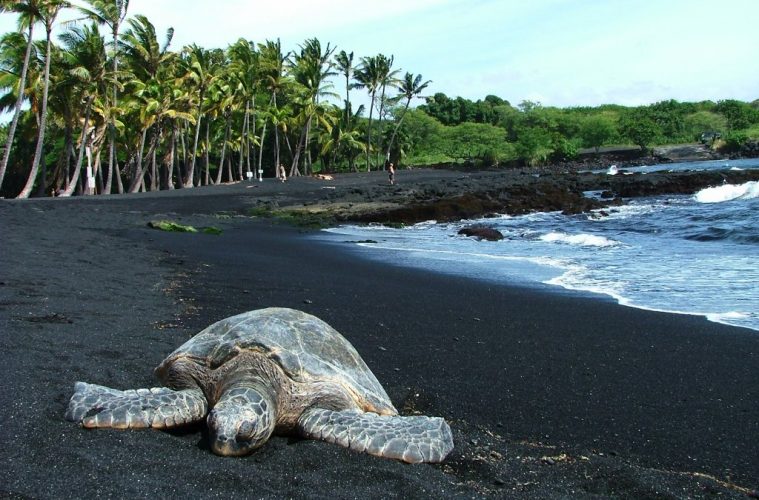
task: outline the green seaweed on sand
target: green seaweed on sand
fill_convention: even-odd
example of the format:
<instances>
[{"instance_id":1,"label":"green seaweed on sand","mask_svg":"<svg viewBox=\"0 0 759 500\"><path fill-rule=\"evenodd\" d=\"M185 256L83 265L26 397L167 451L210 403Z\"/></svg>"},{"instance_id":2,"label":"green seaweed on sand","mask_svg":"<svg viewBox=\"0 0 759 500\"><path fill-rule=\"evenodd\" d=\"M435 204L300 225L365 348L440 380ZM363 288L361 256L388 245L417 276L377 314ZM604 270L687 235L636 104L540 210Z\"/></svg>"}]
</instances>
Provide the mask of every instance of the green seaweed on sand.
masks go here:
<instances>
[{"instance_id":1,"label":"green seaweed on sand","mask_svg":"<svg viewBox=\"0 0 759 500\"><path fill-rule=\"evenodd\" d=\"M184 225L173 221L165 220L159 220L157 221L150 221L147 225L151 228L169 232L201 233L205 234L218 235L222 234L222 230L216 227L212 226L196 228L190 225Z\"/></svg>"}]
</instances>

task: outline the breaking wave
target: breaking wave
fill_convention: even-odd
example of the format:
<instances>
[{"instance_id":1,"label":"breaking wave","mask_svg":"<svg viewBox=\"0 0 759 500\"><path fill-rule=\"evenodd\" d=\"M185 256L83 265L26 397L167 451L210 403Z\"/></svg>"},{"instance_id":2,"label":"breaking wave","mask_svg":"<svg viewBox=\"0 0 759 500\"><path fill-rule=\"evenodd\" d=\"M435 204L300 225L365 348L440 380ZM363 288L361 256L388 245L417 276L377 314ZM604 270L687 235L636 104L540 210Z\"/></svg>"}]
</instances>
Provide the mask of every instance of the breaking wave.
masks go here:
<instances>
[{"instance_id":1,"label":"breaking wave","mask_svg":"<svg viewBox=\"0 0 759 500\"><path fill-rule=\"evenodd\" d=\"M572 235L559 232L552 232L539 237L540 240L546 242L553 242L581 246L604 247L610 247L619 245L619 242L609 239L605 237L588 234L576 234Z\"/></svg>"},{"instance_id":2,"label":"breaking wave","mask_svg":"<svg viewBox=\"0 0 759 500\"><path fill-rule=\"evenodd\" d=\"M752 181L739 185L726 184L721 186L703 189L694 195L694 200L700 203L718 203L735 200L744 200L753 199L759 197L759 181Z\"/></svg>"}]
</instances>

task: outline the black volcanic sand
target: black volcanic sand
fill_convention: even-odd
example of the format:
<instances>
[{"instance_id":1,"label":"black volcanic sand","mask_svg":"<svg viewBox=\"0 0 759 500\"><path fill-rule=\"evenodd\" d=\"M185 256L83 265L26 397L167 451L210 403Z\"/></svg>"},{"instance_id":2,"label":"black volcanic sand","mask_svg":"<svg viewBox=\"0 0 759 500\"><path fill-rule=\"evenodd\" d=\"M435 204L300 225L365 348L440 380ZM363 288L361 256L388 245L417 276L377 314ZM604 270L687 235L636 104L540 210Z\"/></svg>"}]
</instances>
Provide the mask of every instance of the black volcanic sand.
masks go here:
<instances>
[{"instance_id":1,"label":"black volcanic sand","mask_svg":"<svg viewBox=\"0 0 759 500\"><path fill-rule=\"evenodd\" d=\"M460 172L399 172L400 187L389 188L383 173L345 176L330 183L298 178L284 186L269 180L255 188L247 184L108 198L0 202L0 355L2 360L0 496L45 498L110 496L117 497L463 497L494 496L533 498L612 496L632 497L746 497L759 489L759 333L716 324L697 317L663 314L622 307L608 300L479 282L361 260L342 245L316 242L313 234L267 219L240 216L263 201L270 204L315 203L341 190L376 192L450 185L462 177ZM403 414L421 413L446 417L453 430L456 448L443 465L412 465L355 453L326 443L277 436L249 457L224 459L210 453L202 426L176 432L84 430L62 418L77 379L124 389L155 386L152 370L164 356L206 325L232 314L268 306L295 307L320 316L352 341ZM224 229L221 235L166 233L146 227L156 218Z\"/></svg>"}]
</instances>

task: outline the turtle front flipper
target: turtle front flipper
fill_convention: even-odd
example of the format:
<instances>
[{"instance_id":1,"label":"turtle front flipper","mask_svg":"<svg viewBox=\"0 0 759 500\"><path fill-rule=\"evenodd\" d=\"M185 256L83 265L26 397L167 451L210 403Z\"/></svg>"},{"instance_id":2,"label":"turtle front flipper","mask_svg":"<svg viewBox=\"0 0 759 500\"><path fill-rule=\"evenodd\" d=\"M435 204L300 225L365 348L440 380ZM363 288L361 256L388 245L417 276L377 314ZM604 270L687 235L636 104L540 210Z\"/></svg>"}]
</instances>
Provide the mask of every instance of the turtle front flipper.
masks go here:
<instances>
[{"instance_id":1,"label":"turtle front flipper","mask_svg":"<svg viewBox=\"0 0 759 500\"><path fill-rule=\"evenodd\" d=\"M411 463L427 462L432 463L443 461L453 447L452 435L449 427L443 418L420 416L384 416L352 410L335 411L317 408L305 412L299 420L299 430L304 437L322 440L340 445L359 452L363 452L382 457L396 459Z\"/></svg>"},{"instance_id":2,"label":"turtle front flipper","mask_svg":"<svg viewBox=\"0 0 759 500\"><path fill-rule=\"evenodd\" d=\"M170 428L203 420L207 412L207 402L201 390L191 389L176 391L166 388L139 389L122 391L102 386L77 381L75 385L75 392L70 401L65 416L67 420L81 423L85 428Z\"/></svg>"}]
</instances>

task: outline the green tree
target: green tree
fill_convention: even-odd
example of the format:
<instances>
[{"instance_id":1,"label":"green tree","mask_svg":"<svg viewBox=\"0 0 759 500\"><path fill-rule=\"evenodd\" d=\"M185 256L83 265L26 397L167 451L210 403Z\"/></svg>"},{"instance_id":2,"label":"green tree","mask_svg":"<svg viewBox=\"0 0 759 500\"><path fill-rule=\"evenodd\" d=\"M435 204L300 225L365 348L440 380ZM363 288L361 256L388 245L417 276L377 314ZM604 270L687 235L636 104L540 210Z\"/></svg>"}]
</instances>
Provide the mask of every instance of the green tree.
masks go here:
<instances>
[{"instance_id":1,"label":"green tree","mask_svg":"<svg viewBox=\"0 0 759 500\"><path fill-rule=\"evenodd\" d=\"M303 91L301 106L304 123L293 160L291 175L299 175L298 165L301 154L305 151L305 171L307 175L311 170L312 161L310 157L310 134L315 116L320 124L325 125L332 120L327 118L327 108L320 105L320 98L336 95L331 91L332 85L328 78L335 75L331 58L335 48L328 43L323 50L319 39L313 38L305 41L299 52L294 54L291 68L294 80Z\"/></svg>"},{"instance_id":2,"label":"green tree","mask_svg":"<svg viewBox=\"0 0 759 500\"><path fill-rule=\"evenodd\" d=\"M42 158L42 154L48 115L47 111L50 77L50 64L52 56L52 31L57 17L61 10L71 5L65 0L44 0L39 5L39 12L46 31L46 44L45 67L43 81L43 88L42 105L39 129L35 154L27 181L17 198L28 198L33 188Z\"/></svg>"},{"instance_id":3,"label":"green tree","mask_svg":"<svg viewBox=\"0 0 759 500\"><path fill-rule=\"evenodd\" d=\"M112 180L116 178L118 194L123 192L120 169L117 162L116 149L117 116L119 84L118 80L119 70L119 56L118 43L121 24L126 20L130 0L85 0L89 7L83 7L79 9L85 16L101 25L105 25L111 30L112 42L112 70L114 77L111 100L108 104L109 110L108 114L110 119L109 130L109 153L108 172L105 190L107 194L111 192Z\"/></svg>"},{"instance_id":4,"label":"green tree","mask_svg":"<svg viewBox=\"0 0 759 500\"><path fill-rule=\"evenodd\" d=\"M691 140L699 140L702 133L707 132L716 132L724 135L728 130L726 117L720 114L708 111L699 111L688 115L684 119L684 127Z\"/></svg>"},{"instance_id":5,"label":"green tree","mask_svg":"<svg viewBox=\"0 0 759 500\"><path fill-rule=\"evenodd\" d=\"M588 117L583 120L580 131L584 146L594 148L597 154L600 148L616 137L618 133L614 121L608 117L601 115L594 115Z\"/></svg>"},{"instance_id":6,"label":"green tree","mask_svg":"<svg viewBox=\"0 0 759 500\"><path fill-rule=\"evenodd\" d=\"M260 64L260 70L263 87L270 93L269 111L266 118L273 123L275 137L274 160L275 170L279 179L279 171L278 167L281 163L280 129L285 131L289 110L280 108L278 96L288 90L289 82L285 75L284 65L290 53L283 53L280 40L275 41L268 40L263 44L259 44Z\"/></svg>"},{"instance_id":7,"label":"green tree","mask_svg":"<svg viewBox=\"0 0 759 500\"><path fill-rule=\"evenodd\" d=\"M649 145L656 141L662 134L661 127L643 111L639 110L633 110L622 116L620 124L620 131L622 135L628 139L634 144L639 146L642 151L646 151Z\"/></svg>"},{"instance_id":8,"label":"green tree","mask_svg":"<svg viewBox=\"0 0 759 500\"><path fill-rule=\"evenodd\" d=\"M80 146L74 170L70 178L67 170L66 175L66 184L61 196L70 196L74 191L79 180L83 159L91 141L89 132L92 107L95 99L103 95L108 77L107 64L107 58L104 42L98 30L95 24L90 27L73 26L69 31L60 36L65 49L64 56L68 64L68 77L75 89L73 95L76 102L85 102L83 112L84 116L79 142Z\"/></svg>"},{"instance_id":9,"label":"green tree","mask_svg":"<svg viewBox=\"0 0 759 500\"><path fill-rule=\"evenodd\" d=\"M16 1L12 0L3 0L0 4L0 13L11 12L18 14L18 25L20 31L26 30L26 47L22 67L18 81L17 97L13 111L13 116L7 134L6 145L0 167L0 187L1 189L9 160L12 146L21 110L25 97L24 91L33 45L33 35L34 25L42 19L39 0Z\"/></svg>"},{"instance_id":10,"label":"green tree","mask_svg":"<svg viewBox=\"0 0 759 500\"><path fill-rule=\"evenodd\" d=\"M749 128L752 124L759 123L759 110L753 108L750 104L731 99L719 101L716 106L715 111L723 115L727 120L728 129L731 131Z\"/></svg>"},{"instance_id":11,"label":"green tree","mask_svg":"<svg viewBox=\"0 0 759 500\"><path fill-rule=\"evenodd\" d=\"M398 87L401 93L398 97L406 99L403 112L397 120L387 147L386 158L390 158L391 150L399 129L405 117L412 100L417 97L433 82L429 80L422 82L422 75L418 75L414 76L412 73L406 72Z\"/></svg>"},{"instance_id":12,"label":"green tree","mask_svg":"<svg viewBox=\"0 0 759 500\"><path fill-rule=\"evenodd\" d=\"M183 83L189 84L192 89L192 97L196 104L195 115L195 128L193 146L189 166L184 176L183 187L189 188L194 186L194 178L201 125L204 114L204 108L206 93L216 78L212 64L211 52L195 44L191 45L184 48L184 56L181 60L182 75L180 79Z\"/></svg>"},{"instance_id":13,"label":"green tree","mask_svg":"<svg viewBox=\"0 0 759 500\"><path fill-rule=\"evenodd\" d=\"M368 122L366 134L366 163L367 171L371 170L370 158L371 146L373 109L374 109L377 93L381 86L382 74L381 62L378 55L373 57L363 57L360 64L355 73L355 78L357 82L356 87L366 89L370 96L370 101Z\"/></svg>"},{"instance_id":14,"label":"green tree","mask_svg":"<svg viewBox=\"0 0 759 500\"><path fill-rule=\"evenodd\" d=\"M335 57L335 66L345 78L346 96L344 106L345 127L350 130L351 109L350 100L350 91L352 86L351 81L355 69L353 66L354 52L347 53L343 50L338 53Z\"/></svg>"},{"instance_id":15,"label":"green tree","mask_svg":"<svg viewBox=\"0 0 759 500\"><path fill-rule=\"evenodd\" d=\"M377 125L378 129L377 165L380 163L379 157L381 148L382 128L382 122L386 107L386 98L387 86L396 86L396 80L395 76L399 70L393 70L394 57L390 56L389 58L381 54L377 54L377 65L379 69L379 77L380 91L378 115L378 121ZM389 159L386 155L383 171L386 167L386 164Z\"/></svg>"}]
</instances>

